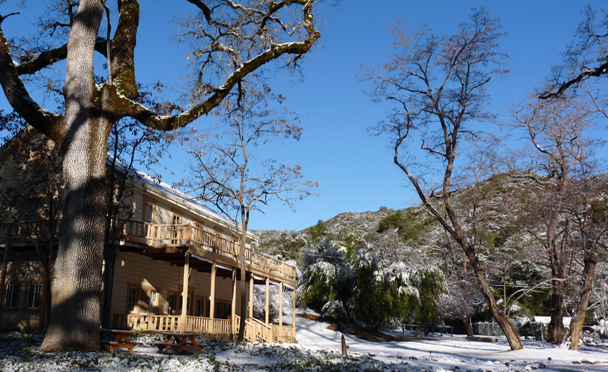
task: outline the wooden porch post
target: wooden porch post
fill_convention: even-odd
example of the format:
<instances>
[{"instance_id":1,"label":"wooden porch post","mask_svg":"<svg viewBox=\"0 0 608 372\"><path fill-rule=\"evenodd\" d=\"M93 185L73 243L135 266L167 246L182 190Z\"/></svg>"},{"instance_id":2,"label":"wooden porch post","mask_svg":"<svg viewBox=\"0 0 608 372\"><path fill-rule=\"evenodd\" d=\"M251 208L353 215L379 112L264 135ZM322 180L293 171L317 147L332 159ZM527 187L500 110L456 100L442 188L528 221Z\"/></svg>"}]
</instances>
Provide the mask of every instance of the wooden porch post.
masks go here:
<instances>
[{"instance_id":1,"label":"wooden porch post","mask_svg":"<svg viewBox=\"0 0 608 372\"><path fill-rule=\"evenodd\" d=\"M180 332L187 332L187 327L186 323L187 321L187 304L188 306L187 299L188 295L189 267L189 263L190 253L185 253L185 259L183 273L183 281L182 304L182 312L180 317L179 328Z\"/></svg>"},{"instance_id":2,"label":"wooden porch post","mask_svg":"<svg viewBox=\"0 0 608 372\"><path fill-rule=\"evenodd\" d=\"M236 277L236 269L233 269L232 274L232 294L231 315L231 324L232 334L236 334L237 330L236 329L236 285L237 282Z\"/></svg>"},{"instance_id":3,"label":"wooden porch post","mask_svg":"<svg viewBox=\"0 0 608 372\"><path fill-rule=\"evenodd\" d=\"M249 291L249 318L253 318L253 296L254 280L254 276L252 272L250 276Z\"/></svg>"},{"instance_id":4,"label":"wooden porch post","mask_svg":"<svg viewBox=\"0 0 608 372\"><path fill-rule=\"evenodd\" d=\"M265 281L266 290L265 303L265 323L268 324L269 324L269 278L267 277Z\"/></svg>"},{"instance_id":5,"label":"wooden porch post","mask_svg":"<svg viewBox=\"0 0 608 372\"><path fill-rule=\"evenodd\" d=\"M212 265L211 269L210 290L210 320L211 328L210 333L214 334L214 315L215 307L215 288L216 270L216 266L215 261Z\"/></svg>"},{"instance_id":6,"label":"wooden porch post","mask_svg":"<svg viewBox=\"0 0 608 372\"><path fill-rule=\"evenodd\" d=\"M191 244L192 240L193 230L194 223L192 222L190 222L187 226L183 226L184 232L184 239L186 244Z\"/></svg>"},{"instance_id":7,"label":"wooden porch post","mask_svg":"<svg viewBox=\"0 0 608 372\"><path fill-rule=\"evenodd\" d=\"M292 292L292 323L293 331L292 335L293 339L292 342L295 342L296 318L296 295L295 286L294 289Z\"/></svg>"},{"instance_id":8,"label":"wooden porch post","mask_svg":"<svg viewBox=\"0 0 608 372\"><path fill-rule=\"evenodd\" d=\"M283 283L281 282L279 282L279 327L281 330L282 332L282 325L283 327L282 321L283 307L282 309L283 291Z\"/></svg>"}]
</instances>

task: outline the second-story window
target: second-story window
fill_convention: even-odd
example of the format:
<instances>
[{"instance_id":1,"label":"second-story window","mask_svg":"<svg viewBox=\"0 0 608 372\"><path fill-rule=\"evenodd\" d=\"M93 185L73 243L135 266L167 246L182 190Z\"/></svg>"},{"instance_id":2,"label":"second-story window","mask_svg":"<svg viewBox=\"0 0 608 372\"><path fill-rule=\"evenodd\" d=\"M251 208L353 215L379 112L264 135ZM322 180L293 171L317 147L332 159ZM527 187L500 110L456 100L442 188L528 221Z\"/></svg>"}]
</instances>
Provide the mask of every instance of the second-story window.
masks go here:
<instances>
[{"instance_id":1,"label":"second-story window","mask_svg":"<svg viewBox=\"0 0 608 372\"><path fill-rule=\"evenodd\" d=\"M146 200L144 202L143 221L145 225L144 228L145 235L147 238L151 238L153 236L151 236L153 232L149 225L150 224L154 224L155 222L155 205L152 201Z\"/></svg>"},{"instance_id":2,"label":"second-story window","mask_svg":"<svg viewBox=\"0 0 608 372\"><path fill-rule=\"evenodd\" d=\"M144 222L149 223L153 223L154 219L154 204L147 202L145 203Z\"/></svg>"}]
</instances>

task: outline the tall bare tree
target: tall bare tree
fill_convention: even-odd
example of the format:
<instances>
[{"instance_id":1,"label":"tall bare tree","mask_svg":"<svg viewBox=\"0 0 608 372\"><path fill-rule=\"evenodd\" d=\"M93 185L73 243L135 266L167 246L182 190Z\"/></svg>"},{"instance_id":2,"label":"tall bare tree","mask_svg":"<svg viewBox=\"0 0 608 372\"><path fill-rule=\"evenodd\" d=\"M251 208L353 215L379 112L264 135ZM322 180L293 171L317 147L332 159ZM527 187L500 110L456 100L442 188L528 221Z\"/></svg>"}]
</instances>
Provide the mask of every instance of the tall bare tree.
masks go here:
<instances>
[{"instance_id":1,"label":"tall bare tree","mask_svg":"<svg viewBox=\"0 0 608 372\"><path fill-rule=\"evenodd\" d=\"M483 295L494 317L507 337L511 349L515 350L523 347L516 332L503 311L499 309L487 278L486 265L482 262L474 245L466 237L462 221L454 206L454 195L456 188L453 179L458 152L466 149L466 134L474 134L475 123L492 118L482 107L489 99L484 87L497 75L506 72L497 68L505 56L498 51L498 40L501 36L499 21L490 17L488 11L473 9L469 22L460 24L457 34L442 37L434 35L426 25L421 32L407 32L401 27L393 28L395 54L381 68L380 74L368 69L364 78L373 84L372 96L386 97L398 106L386 120L373 129L377 135L388 134L394 151L394 162L405 174L415 189L421 201L449 235L460 245L474 272ZM441 186L436 189L425 190L425 176L435 175L433 166L442 176ZM415 156L426 157L427 161L414 162ZM419 150L415 150L415 142L421 143ZM427 168L421 169L423 162Z\"/></svg>"},{"instance_id":2,"label":"tall bare tree","mask_svg":"<svg viewBox=\"0 0 608 372\"><path fill-rule=\"evenodd\" d=\"M533 151L530 177L535 179L539 187L531 191L535 194L531 217L543 222L542 233L534 234L544 248L547 265L550 269L552 282L551 319L548 330L548 341L558 344L564 340L564 297L572 270L572 258L580 244L586 244L582 239L574 239L576 233L572 210L577 204L577 198L582 194L578 184L591 175L594 150L600 145L600 141L587 139L585 133L595 125L596 110L592 108L589 102L565 93L558 97L547 101L532 97L527 102L515 110L512 126L520 128L530 142ZM583 248L585 252L589 249Z\"/></svg>"},{"instance_id":3,"label":"tall bare tree","mask_svg":"<svg viewBox=\"0 0 608 372\"><path fill-rule=\"evenodd\" d=\"M300 165L291 167L281 164L277 164L275 159L261 159L262 146L274 139L287 138L300 139L302 128L296 125L296 119L292 113L279 111L274 106L283 102L284 98L279 95L273 95L267 87L262 87L259 91L252 87L241 86L239 101L222 103L221 120L211 130L202 132L199 136L189 141L189 152L195 159L192 169L192 177L181 185L195 194L197 198L214 204L221 212L235 223L240 241L239 251L241 306L241 321L238 336L239 343L243 338L247 317L246 254L245 254L251 211L262 211L264 205L273 200L279 200L291 206L295 201L311 195L313 187L319 187L316 182L303 179Z\"/></svg>"},{"instance_id":4,"label":"tall bare tree","mask_svg":"<svg viewBox=\"0 0 608 372\"><path fill-rule=\"evenodd\" d=\"M576 231L574 238L577 249L577 262L582 258L582 272L577 273L579 288L574 302L575 304L566 340L570 341L569 350L579 350L579 342L591 297L597 264L600 254L599 249L608 247L608 208L604 197L608 188L608 184L604 177L593 177L595 178L582 180L578 188L578 195L575 202L568 210L571 216Z\"/></svg>"},{"instance_id":5,"label":"tall bare tree","mask_svg":"<svg viewBox=\"0 0 608 372\"><path fill-rule=\"evenodd\" d=\"M275 2L255 0L187 0L199 13L183 21L182 40L191 43L193 49L189 55L193 76L197 76L188 95L190 108L162 116L154 107L147 107L135 101L139 95L135 72L135 51L140 13L139 1L133 0L119 0L112 6L103 0L57 1L49 2L51 11L41 23L40 35L50 36L39 40L51 41L48 45L29 49L26 44L16 45L5 37L4 30L0 27L0 81L6 97L13 109L30 124L55 141L63 158L63 171L65 183L58 251L52 284L52 308L49 326L42 348L46 351L77 349L93 350L99 348L100 304L102 276L103 226L107 212L104 183L105 179L106 143L112 127L120 118L131 117L151 128L168 131L185 126L211 111L230 95L234 87L249 77L260 74L264 65L275 60L283 60L287 66L296 66L302 55L309 51L320 36L313 22L315 0L286 0ZM66 61L66 74L62 91L65 111L57 113L42 108L30 95L26 78L61 61ZM95 84L94 51L107 58L109 77L107 83ZM104 15L118 14L111 37L111 23L107 18L105 32L100 32ZM5 22L8 16L22 17L14 13L0 15L0 21Z\"/></svg>"}]
</instances>

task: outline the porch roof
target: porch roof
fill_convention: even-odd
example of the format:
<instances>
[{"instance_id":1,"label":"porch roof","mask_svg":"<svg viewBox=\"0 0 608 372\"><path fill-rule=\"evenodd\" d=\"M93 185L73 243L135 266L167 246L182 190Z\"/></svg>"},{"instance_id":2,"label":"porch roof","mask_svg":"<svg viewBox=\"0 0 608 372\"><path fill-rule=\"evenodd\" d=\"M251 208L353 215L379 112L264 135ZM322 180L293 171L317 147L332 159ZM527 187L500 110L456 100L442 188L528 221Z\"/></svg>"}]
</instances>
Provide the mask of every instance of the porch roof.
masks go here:
<instances>
[{"instance_id":1,"label":"porch roof","mask_svg":"<svg viewBox=\"0 0 608 372\"><path fill-rule=\"evenodd\" d=\"M231 278L233 270L236 270L236 276L237 280L241 279L241 272L237 260L220 255L211 252L198 250L194 247L180 246L148 246L144 248L126 247L122 245L121 250L141 254L156 260L161 260L175 266L183 267L185 263L185 255L188 251L192 256L189 262L190 268L200 272L211 273L212 264L215 262L216 266L216 277ZM252 268L249 262L246 265L246 280L249 280L253 275L254 284L265 284L265 278L268 277L271 282L282 282L292 288L298 283L288 278L280 278L275 274L266 272L260 269Z\"/></svg>"}]
</instances>

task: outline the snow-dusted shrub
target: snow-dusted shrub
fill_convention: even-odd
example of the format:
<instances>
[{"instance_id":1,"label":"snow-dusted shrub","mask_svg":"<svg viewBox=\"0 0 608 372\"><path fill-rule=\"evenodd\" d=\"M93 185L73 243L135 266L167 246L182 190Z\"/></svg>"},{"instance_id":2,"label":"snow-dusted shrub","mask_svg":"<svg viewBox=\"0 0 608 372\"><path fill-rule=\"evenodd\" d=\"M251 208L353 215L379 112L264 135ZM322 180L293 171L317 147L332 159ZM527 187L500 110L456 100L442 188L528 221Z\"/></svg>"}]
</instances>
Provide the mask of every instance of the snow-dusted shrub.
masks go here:
<instances>
[{"instance_id":1,"label":"snow-dusted shrub","mask_svg":"<svg viewBox=\"0 0 608 372\"><path fill-rule=\"evenodd\" d=\"M434 323L437 319L437 309L436 300L438 295L446 292L447 286L445 278L442 271L438 268L433 266L426 266L418 269L411 274L411 283L413 287L417 288L419 294L418 298L418 302L413 313L413 320L419 323Z\"/></svg>"},{"instance_id":2,"label":"snow-dusted shrub","mask_svg":"<svg viewBox=\"0 0 608 372\"><path fill-rule=\"evenodd\" d=\"M352 313L366 324L371 329L377 330L381 326L390 320L394 313L395 305L400 298L395 296L391 283L385 279L383 272L382 261L378 256L369 251L361 250L357 253L356 261L354 265L356 281L356 286L353 292L353 296L348 302Z\"/></svg>"},{"instance_id":3,"label":"snow-dusted shrub","mask_svg":"<svg viewBox=\"0 0 608 372\"><path fill-rule=\"evenodd\" d=\"M399 228L403 222L403 217L400 210L388 215L381 220L378 225L377 232L381 233L391 228Z\"/></svg>"},{"instance_id":4,"label":"snow-dusted shrub","mask_svg":"<svg viewBox=\"0 0 608 372\"><path fill-rule=\"evenodd\" d=\"M369 251L359 250L355 264L356 286L349 304L351 310L355 316L366 323L369 328L376 329L396 319L398 320L407 319L418 322L433 322L436 316L435 303L436 296L445 290L445 280L440 270L434 267L425 267L417 270L410 268L400 261L385 267L381 258Z\"/></svg>"},{"instance_id":5,"label":"snow-dusted shrub","mask_svg":"<svg viewBox=\"0 0 608 372\"><path fill-rule=\"evenodd\" d=\"M329 301L335 300L337 294L336 290L337 268L333 264L323 261L310 265L304 273L303 282L297 290L297 295L300 301L313 308L319 310Z\"/></svg>"},{"instance_id":6,"label":"snow-dusted shrub","mask_svg":"<svg viewBox=\"0 0 608 372\"><path fill-rule=\"evenodd\" d=\"M322 312L324 317L328 317L336 319L343 315L344 313L344 308L341 300L335 300L334 301L330 301L325 304L322 309Z\"/></svg>"}]
</instances>

